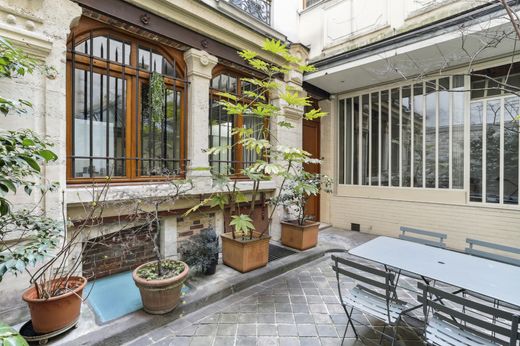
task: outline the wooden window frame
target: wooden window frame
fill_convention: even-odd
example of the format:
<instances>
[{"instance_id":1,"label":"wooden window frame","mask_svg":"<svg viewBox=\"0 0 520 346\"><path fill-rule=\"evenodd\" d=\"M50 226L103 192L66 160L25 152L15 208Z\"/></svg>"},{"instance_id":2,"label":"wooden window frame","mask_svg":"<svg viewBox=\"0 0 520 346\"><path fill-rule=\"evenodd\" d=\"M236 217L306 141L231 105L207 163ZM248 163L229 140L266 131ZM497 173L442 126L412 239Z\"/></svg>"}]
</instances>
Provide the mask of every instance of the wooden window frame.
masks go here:
<instances>
[{"instance_id":1,"label":"wooden window frame","mask_svg":"<svg viewBox=\"0 0 520 346\"><path fill-rule=\"evenodd\" d=\"M66 142L67 161L66 159L67 184L86 184L98 181L106 181L106 177L74 177L73 162L77 156L72 156L74 116L73 111L73 96L75 92L73 84L73 73L79 68L106 76L117 77L126 80L126 89L124 93L125 127L124 140L125 146L124 157L111 159L117 161L124 160L125 176L113 176L111 181L115 183L124 183L158 181L169 179L173 176L149 175L142 175L138 166L141 161L141 111L139 90L138 86L149 79L152 73L138 68L138 58L139 48L148 48L161 55L172 65L178 75L171 76L163 75L166 86L180 93L180 118L179 165L181 173L173 178L184 179L187 166L187 93L186 66L181 52L171 47L157 44L92 19L82 16L78 25L74 28L69 36L67 51L66 82L67 121ZM80 43L96 36L106 36L129 44L131 48L129 65L75 52L75 46ZM123 63L126 57L122 56Z\"/></svg>"},{"instance_id":2,"label":"wooden window frame","mask_svg":"<svg viewBox=\"0 0 520 346\"><path fill-rule=\"evenodd\" d=\"M224 91L212 87L211 84L214 78L224 74L236 78L237 82L236 93L231 93L240 99L243 97L242 90L242 78L253 78L253 77L244 73L222 65L217 65L213 70L210 86L209 100L210 104L208 117L211 117L211 104L216 100L222 99L223 97L217 94ZM248 179L248 177L240 173L244 167L243 152L243 147L240 143L232 148L232 161L222 161L209 159L210 167L213 167L211 162L215 162L219 164L231 162L231 168L233 173L229 174L228 176L233 179ZM243 127L244 123L244 115L236 115L236 123L234 127ZM237 134L232 137L232 143L238 142L239 138ZM267 127L269 123L267 119L264 119L264 123ZM264 154L264 159L268 160L267 154ZM269 99L266 97L266 103L269 103Z\"/></svg>"}]
</instances>

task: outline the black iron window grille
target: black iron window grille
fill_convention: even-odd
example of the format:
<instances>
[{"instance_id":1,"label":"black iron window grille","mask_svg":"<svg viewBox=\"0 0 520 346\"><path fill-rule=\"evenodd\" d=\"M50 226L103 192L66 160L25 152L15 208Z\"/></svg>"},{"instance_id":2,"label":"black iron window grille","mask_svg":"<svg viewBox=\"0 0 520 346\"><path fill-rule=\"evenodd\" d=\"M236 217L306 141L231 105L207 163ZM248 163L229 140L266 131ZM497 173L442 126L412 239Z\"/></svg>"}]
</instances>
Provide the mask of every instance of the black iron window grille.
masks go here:
<instances>
[{"instance_id":1,"label":"black iron window grille","mask_svg":"<svg viewBox=\"0 0 520 346\"><path fill-rule=\"evenodd\" d=\"M272 24L271 23L271 0L230 0L230 3L239 8L251 16L263 22L268 25Z\"/></svg>"}]
</instances>

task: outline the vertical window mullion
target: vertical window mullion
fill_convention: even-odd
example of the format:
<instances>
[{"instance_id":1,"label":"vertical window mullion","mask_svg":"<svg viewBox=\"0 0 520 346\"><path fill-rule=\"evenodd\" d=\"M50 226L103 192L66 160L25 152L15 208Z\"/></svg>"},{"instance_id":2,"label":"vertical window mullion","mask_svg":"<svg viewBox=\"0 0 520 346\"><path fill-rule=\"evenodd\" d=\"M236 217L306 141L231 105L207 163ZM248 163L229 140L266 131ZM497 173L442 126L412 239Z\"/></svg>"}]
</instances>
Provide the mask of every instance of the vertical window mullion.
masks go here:
<instances>
[{"instance_id":1,"label":"vertical window mullion","mask_svg":"<svg viewBox=\"0 0 520 346\"><path fill-rule=\"evenodd\" d=\"M427 99L426 94L427 90L426 86L426 82L422 82L423 96L423 107L422 126L423 130L422 135L422 166L423 164L422 174L423 178L422 179L423 188L427 187L426 180L426 141L426 111Z\"/></svg>"},{"instance_id":2,"label":"vertical window mullion","mask_svg":"<svg viewBox=\"0 0 520 346\"><path fill-rule=\"evenodd\" d=\"M402 133L403 121L402 111L403 107L402 101L403 97L403 91L401 86L399 89L399 143L399 187L403 187L402 181L403 173L402 166L403 160L402 155L403 137Z\"/></svg>"},{"instance_id":3,"label":"vertical window mullion","mask_svg":"<svg viewBox=\"0 0 520 346\"><path fill-rule=\"evenodd\" d=\"M388 134L389 140L389 146L388 151L389 149L388 166L388 177L389 181L388 186L392 188L392 164L393 160L392 149L393 126L392 121L393 116L392 115L392 89L388 89L388 118L389 136Z\"/></svg>"},{"instance_id":4,"label":"vertical window mullion","mask_svg":"<svg viewBox=\"0 0 520 346\"><path fill-rule=\"evenodd\" d=\"M349 182L347 178L348 174L347 173L347 167L350 168L347 164L347 160L346 160L348 156L347 153L348 146L347 145L347 122L350 118L351 117L347 117L347 107L348 103L346 98L343 103L343 114L344 118L343 125L343 133L344 131L343 139L343 143L340 144L343 146L343 151L344 155L343 160L343 165L342 169L343 173L343 180L345 184L348 184Z\"/></svg>"},{"instance_id":5,"label":"vertical window mullion","mask_svg":"<svg viewBox=\"0 0 520 346\"><path fill-rule=\"evenodd\" d=\"M500 121L500 141L499 148L500 146L499 153L499 163L500 167L499 170L500 174L499 179L499 204L504 205L504 179L505 175L504 162L505 149L504 146L504 128L505 98L503 97L501 98Z\"/></svg>"},{"instance_id":6,"label":"vertical window mullion","mask_svg":"<svg viewBox=\"0 0 520 346\"><path fill-rule=\"evenodd\" d=\"M368 185L371 186L372 184L372 100L371 93L369 93L368 96L368 155Z\"/></svg>"},{"instance_id":7,"label":"vertical window mullion","mask_svg":"<svg viewBox=\"0 0 520 346\"><path fill-rule=\"evenodd\" d=\"M435 83L436 87L435 96L435 188L439 188L439 123L440 125L439 118L439 104L440 100L439 89L439 80L436 80Z\"/></svg>"},{"instance_id":8,"label":"vertical window mullion","mask_svg":"<svg viewBox=\"0 0 520 346\"><path fill-rule=\"evenodd\" d=\"M410 134L411 138L410 145L410 187L414 188L414 176L415 178L414 169L415 142L414 136L415 128L415 115L414 111L415 107L414 102L415 91L414 84L411 84L410 89Z\"/></svg>"},{"instance_id":9,"label":"vertical window mullion","mask_svg":"<svg viewBox=\"0 0 520 346\"><path fill-rule=\"evenodd\" d=\"M90 75L89 92L89 102L90 106L89 113L89 139L90 137L89 144L89 175L92 179L93 175L93 158L92 160L93 154L93 83L94 85L93 76L93 43L92 32L90 32L90 47L89 70Z\"/></svg>"},{"instance_id":10,"label":"vertical window mullion","mask_svg":"<svg viewBox=\"0 0 520 346\"><path fill-rule=\"evenodd\" d=\"M453 164L453 130L452 132L453 126L453 94L451 91L454 89L453 84L453 78L451 75L449 78L449 84L448 103L449 101L448 110L448 114L449 118L448 122L449 132L449 143L448 152L449 158L448 162L449 172L448 174L449 178L449 183L448 188L451 189L453 188L453 174L452 170Z\"/></svg>"},{"instance_id":11,"label":"vertical window mullion","mask_svg":"<svg viewBox=\"0 0 520 346\"><path fill-rule=\"evenodd\" d=\"M483 100L482 135L482 202L487 204L487 100Z\"/></svg>"},{"instance_id":12,"label":"vertical window mullion","mask_svg":"<svg viewBox=\"0 0 520 346\"><path fill-rule=\"evenodd\" d=\"M363 123L362 104L363 100L362 99L362 95L361 95L359 96L358 97L358 130L359 128L358 134L359 138L358 139L358 185L363 185L363 159L362 155L363 139Z\"/></svg>"},{"instance_id":13,"label":"vertical window mullion","mask_svg":"<svg viewBox=\"0 0 520 346\"><path fill-rule=\"evenodd\" d=\"M378 91L378 139L379 137L378 144L378 186L381 186L381 174L382 158L381 149L382 143L382 139L381 132L382 134L381 125L382 121L381 120L382 115L381 98L381 93L382 92Z\"/></svg>"},{"instance_id":14,"label":"vertical window mullion","mask_svg":"<svg viewBox=\"0 0 520 346\"><path fill-rule=\"evenodd\" d=\"M351 98L351 126L351 166L350 164L351 172L351 184L355 183L354 182L354 162L356 159L356 157L354 149L354 138L355 140L354 131L354 100L355 99Z\"/></svg>"}]
</instances>

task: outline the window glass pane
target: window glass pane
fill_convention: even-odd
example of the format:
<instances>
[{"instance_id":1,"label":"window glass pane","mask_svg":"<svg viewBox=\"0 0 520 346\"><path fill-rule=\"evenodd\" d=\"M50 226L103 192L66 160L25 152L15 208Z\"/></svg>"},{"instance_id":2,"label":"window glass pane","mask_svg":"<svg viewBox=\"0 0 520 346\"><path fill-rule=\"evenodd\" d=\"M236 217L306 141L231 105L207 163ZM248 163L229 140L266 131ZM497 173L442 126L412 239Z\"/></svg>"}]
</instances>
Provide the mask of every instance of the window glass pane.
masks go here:
<instances>
[{"instance_id":1,"label":"window glass pane","mask_svg":"<svg viewBox=\"0 0 520 346\"><path fill-rule=\"evenodd\" d=\"M389 166L390 144L390 133L389 110L389 93L386 89L381 92L381 164L381 186L389 186Z\"/></svg>"},{"instance_id":2,"label":"window glass pane","mask_svg":"<svg viewBox=\"0 0 520 346\"><path fill-rule=\"evenodd\" d=\"M402 186L407 187L411 187L411 157L412 159L411 150L411 122L412 118L411 107L411 86L405 86L402 88L401 105L401 110L402 114L401 118L402 122L402 152L401 156L402 164Z\"/></svg>"},{"instance_id":3,"label":"window glass pane","mask_svg":"<svg viewBox=\"0 0 520 346\"><path fill-rule=\"evenodd\" d=\"M346 175L345 184L352 184L352 168L353 138L352 134L353 126L352 105L353 103L351 98L346 100L345 108L345 112L346 116L344 130L345 128L345 138L344 147L346 151L345 156L345 167Z\"/></svg>"},{"instance_id":4,"label":"window glass pane","mask_svg":"<svg viewBox=\"0 0 520 346\"><path fill-rule=\"evenodd\" d=\"M471 84L471 97L472 99L477 98L481 98L485 96L486 81L482 79L480 80L474 80L472 77Z\"/></svg>"},{"instance_id":5,"label":"window glass pane","mask_svg":"<svg viewBox=\"0 0 520 346\"><path fill-rule=\"evenodd\" d=\"M151 53L149 49L139 48L138 61L138 65L140 69L146 70L150 71L150 67L151 61L150 62L151 57Z\"/></svg>"},{"instance_id":6,"label":"window glass pane","mask_svg":"<svg viewBox=\"0 0 520 346\"><path fill-rule=\"evenodd\" d=\"M371 94L371 177L371 185L379 185L379 93L377 92Z\"/></svg>"},{"instance_id":7,"label":"window glass pane","mask_svg":"<svg viewBox=\"0 0 520 346\"><path fill-rule=\"evenodd\" d=\"M413 129L414 133L414 170L413 174L414 180L414 187L423 187L423 136L424 114L424 97L423 84L414 84L414 92L413 105L414 117L413 115L414 127Z\"/></svg>"},{"instance_id":8,"label":"window glass pane","mask_svg":"<svg viewBox=\"0 0 520 346\"><path fill-rule=\"evenodd\" d=\"M234 125L233 122L233 118L228 115L223 107L218 103L218 99L213 99L211 104L210 115L210 134L209 143L211 148L220 146L231 145L231 132ZM233 174L232 163L233 158L231 150L226 150L210 156L210 163L213 170L217 173L228 175L229 174Z\"/></svg>"},{"instance_id":9,"label":"window glass pane","mask_svg":"<svg viewBox=\"0 0 520 346\"><path fill-rule=\"evenodd\" d=\"M464 76L454 76L453 79L452 106L452 188L457 189L462 189L464 184L464 115L465 109L464 104L465 92L461 92L464 90Z\"/></svg>"},{"instance_id":10,"label":"window glass pane","mask_svg":"<svg viewBox=\"0 0 520 346\"><path fill-rule=\"evenodd\" d=\"M499 203L500 199L500 192L499 188L500 184L500 164L499 160L500 156L500 128L501 106L501 100L487 101L486 116L486 202L491 203Z\"/></svg>"},{"instance_id":11,"label":"window glass pane","mask_svg":"<svg viewBox=\"0 0 520 346\"><path fill-rule=\"evenodd\" d=\"M262 135L262 131L263 119L253 115L243 115L243 128L254 129L254 137L257 139L261 139ZM242 158L243 164L243 168L246 168L262 157L262 154L259 154L254 150L243 148Z\"/></svg>"},{"instance_id":12,"label":"window glass pane","mask_svg":"<svg viewBox=\"0 0 520 346\"><path fill-rule=\"evenodd\" d=\"M482 202L482 164L483 142L483 102L471 102L470 117L470 201Z\"/></svg>"},{"instance_id":13,"label":"window glass pane","mask_svg":"<svg viewBox=\"0 0 520 346\"><path fill-rule=\"evenodd\" d=\"M449 78L441 78L439 80L438 91L439 89L438 98L438 123L439 121L438 130L438 188L449 188L449 153L450 149L449 132Z\"/></svg>"},{"instance_id":14,"label":"window glass pane","mask_svg":"<svg viewBox=\"0 0 520 346\"><path fill-rule=\"evenodd\" d=\"M508 204L518 204L519 162L519 127L516 118L520 113L520 103L518 97L510 97L505 99L504 110L504 190L503 203Z\"/></svg>"},{"instance_id":15,"label":"window glass pane","mask_svg":"<svg viewBox=\"0 0 520 346\"><path fill-rule=\"evenodd\" d=\"M129 65L130 63L131 46L118 40L110 38L109 41L109 60L122 64L124 59L124 64ZM124 46L124 53L123 50L123 44Z\"/></svg>"},{"instance_id":16,"label":"window glass pane","mask_svg":"<svg viewBox=\"0 0 520 346\"><path fill-rule=\"evenodd\" d=\"M156 53L152 51L152 55L151 70L152 72L163 73L163 59L162 55Z\"/></svg>"},{"instance_id":17,"label":"window glass pane","mask_svg":"<svg viewBox=\"0 0 520 346\"><path fill-rule=\"evenodd\" d=\"M491 79L487 79L487 81L486 96L489 97L499 95L502 93L501 86L497 83L503 79L501 78L497 78L496 77L497 81L495 81Z\"/></svg>"},{"instance_id":18,"label":"window glass pane","mask_svg":"<svg viewBox=\"0 0 520 346\"><path fill-rule=\"evenodd\" d=\"M338 152L338 163L339 169L338 176L339 174L338 181L339 184L345 184L345 158L346 154L345 147L345 137L346 133L345 128L345 100L343 99L339 101L339 126L338 133L339 131Z\"/></svg>"},{"instance_id":19,"label":"window glass pane","mask_svg":"<svg viewBox=\"0 0 520 346\"><path fill-rule=\"evenodd\" d=\"M221 76L219 75L215 77L214 76L211 82L211 88L215 89L219 89L219 85Z\"/></svg>"},{"instance_id":20,"label":"window glass pane","mask_svg":"<svg viewBox=\"0 0 520 346\"><path fill-rule=\"evenodd\" d=\"M107 37L103 36L92 37L92 55L103 59L107 59Z\"/></svg>"},{"instance_id":21,"label":"window glass pane","mask_svg":"<svg viewBox=\"0 0 520 346\"><path fill-rule=\"evenodd\" d=\"M353 164L353 184L360 184L359 173L360 162L359 149L359 132L360 128L359 111L360 104L359 101L359 97L353 97L353 119L354 127L353 150L354 155Z\"/></svg>"},{"instance_id":22,"label":"window glass pane","mask_svg":"<svg viewBox=\"0 0 520 346\"><path fill-rule=\"evenodd\" d=\"M368 185L370 177L369 176L369 110L370 112L369 103L369 95L363 95L362 98L362 154L362 185Z\"/></svg>"},{"instance_id":23,"label":"window glass pane","mask_svg":"<svg viewBox=\"0 0 520 346\"><path fill-rule=\"evenodd\" d=\"M436 110L437 98L435 84L436 86L436 81L426 82L425 100L426 104L426 115L425 119L426 123L425 138L425 160L426 166L425 171L426 187L431 188L435 188L435 177L436 139Z\"/></svg>"},{"instance_id":24,"label":"window glass pane","mask_svg":"<svg viewBox=\"0 0 520 346\"><path fill-rule=\"evenodd\" d=\"M232 76L230 76L229 79L229 92L234 94L237 93L237 78Z\"/></svg>"},{"instance_id":25,"label":"window glass pane","mask_svg":"<svg viewBox=\"0 0 520 346\"><path fill-rule=\"evenodd\" d=\"M73 169L73 176L80 178L114 176L121 176L125 175L124 159L125 155L124 130L125 124L124 110L122 101L125 87L121 79L95 73L91 76L90 72L76 69L74 79L75 89L74 104L74 147L73 156L80 158L74 160ZM89 85L92 77L93 84ZM90 97L90 90L92 90L92 97Z\"/></svg>"},{"instance_id":26,"label":"window glass pane","mask_svg":"<svg viewBox=\"0 0 520 346\"><path fill-rule=\"evenodd\" d=\"M400 102L399 89L392 89L391 94L391 136L392 140L391 151L391 186L399 186L400 164L400 111L399 113L400 106Z\"/></svg>"}]
</instances>

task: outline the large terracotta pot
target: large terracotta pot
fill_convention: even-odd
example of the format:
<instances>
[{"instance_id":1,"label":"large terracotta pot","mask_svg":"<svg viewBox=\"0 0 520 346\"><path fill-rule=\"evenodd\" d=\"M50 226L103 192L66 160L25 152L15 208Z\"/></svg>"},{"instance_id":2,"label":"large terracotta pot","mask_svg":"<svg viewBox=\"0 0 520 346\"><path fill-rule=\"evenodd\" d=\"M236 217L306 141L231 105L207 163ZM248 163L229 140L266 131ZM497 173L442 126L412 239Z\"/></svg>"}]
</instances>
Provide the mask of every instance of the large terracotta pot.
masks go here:
<instances>
[{"instance_id":1,"label":"large terracotta pot","mask_svg":"<svg viewBox=\"0 0 520 346\"><path fill-rule=\"evenodd\" d=\"M282 230L281 239L283 245L300 250L305 250L316 246L317 244L319 227L319 222L315 222L307 221L304 225L300 225L295 221L281 221Z\"/></svg>"},{"instance_id":2,"label":"large terracotta pot","mask_svg":"<svg viewBox=\"0 0 520 346\"><path fill-rule=\"evenodd\" d=\"M86 278L79 276L73 276L68 280L66 286L74 289L64 294L46 299L38 299L36 288L33 286L24 292L22 298L28 304L30 311L33 328L37 333L42 334L59 330L71 325L77 321L80 314L82 299L81 299L83 290L87 282ZM60 278L52 281L57 282Z\"/></svg>"},{"instance_id":3,"label":"large terracotta pot","mask_svg":"<svg viewBox=\"0 0 520 346\"><path fill-rule=\"evenodd\" d=\"M269 241L271 237L265 235L261 238L258 238L260 234L255 232L252 240L242 240L241 238L233 239L231 232L221 234L222 242L222 249L223 263L243 273L265 266L268 262L269 250Z\"/></svg>"},{"instance_id":4,"label":"large terracotta pot","mask_svg":"<svg viewBox=\"0 0 520 346\"><path fill-rule=\"evenodd\" d=\"M136 268L132 274L135 284L139 288L144 310L151 314L164 314L175 309L180 300L182 286L189 272L189 268L187 264L183 262L184 266L184 270L177 276L170 278L158 280L147 280L142 278L137 275L137 271L144 266L154 262L148 262Z\"/></svg>"}]
</instances>

